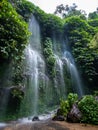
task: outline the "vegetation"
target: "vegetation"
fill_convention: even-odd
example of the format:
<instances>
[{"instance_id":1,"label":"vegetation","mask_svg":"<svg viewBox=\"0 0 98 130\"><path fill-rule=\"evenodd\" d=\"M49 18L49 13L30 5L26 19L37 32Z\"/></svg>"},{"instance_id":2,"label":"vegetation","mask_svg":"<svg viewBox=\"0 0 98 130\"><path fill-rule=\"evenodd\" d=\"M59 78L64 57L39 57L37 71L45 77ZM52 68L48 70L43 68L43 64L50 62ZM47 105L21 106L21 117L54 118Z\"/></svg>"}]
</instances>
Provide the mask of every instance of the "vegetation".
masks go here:
<instances>
[{"instance_id":1,"label":"vegetation","mask_svg":"<svg viewBox=\"0 0 98 130\"><path fill-rule=\"evenodd\" d=\"M43 44L43 51L46 61L48 69L48 74L49 72L50 76L54 77L55 75L55 67L54 69L55 65L55 61L56 62L54 54L52 50L52 42L50 38L46 38L45 42Z\"/></svg>"},{"instance_id":2,"label":"vegetation","mask_svg":"<svg viewBox=\"0 0 98 130\"><path fill-rule=\"evenodd\" d=\"M98 31L98 7L97 10L93 12L88 15L88 20L87 20L85 11L79 10L77 10L77 6L78 5L74 4L71 6L67 6L69 5L64 6L62 3L61 5L57 6L55 13L55 14L59 15L58 14L62 16L63 20L65 19L64 30L64 35L66 43L67 43L71 50L77 64L79 71L80 69L81 76L85 82L86 86L90 87L92 89L91 92L94 88L96 91L98 84L96 83L97 79L98 71L97 69L98 65L97 61L98 62L97 56L98 54L98 49L93 46L97 41L97 39L98 35L96 34ZM96 45L97 47L97 44Z\"/></svg>"},{"instance_id":3,"label":"vegetation","mask_svg":"<svg viewBox=\"0 0 98 130\"><path fill-rule=\"evenodd\" d=\"M55 14L59 14L58 13L62 15L63 19L51 14L47 14L38 7L37 7L31 3L25 0L19 0L17 1L13 0L9 0L9 2L13 5L14 9L12 8L10 4L9 4L11 8L10 13L12 9L14 13L18 15L15 17L21 19L22 27L24 24L24 30L25 32L24 34L27 33L26 36L28 36L28 33L25 30L27 30L27 26L20 16L18 14L22 16L25 21L28 21L32 14L34 14L39 22L39 23L41 27L41 33L43 41L45 41L46 37L50 37L53 41L54 36L60 39L63 34L63 30L64 31L64 35L65 41L71 49L73 55L81 73L81 75L86 82L86 85L95 89L96 89L97 85L96 81L98 72L97 67L98 66L97 59L97 48L95 49L92 44L94 44L97 39L98 26L97 22L98 20L98 16L97 11L94 12L89 14L88 19L87 21L86 16L86 15L85 11L79 10L77 10L77 6L78 5L74 4L71 6L65 5L67 6L62 5L62 4L58 6L55 12ZM5 58L9 57L11 59L12 55L15 59L19 59L20 55L19 57L14 56L16 55L23 52L23 50L25 47L25 45L22 40L27 40L27 37L23 36L22 39L16 38L15 37L12 41L13 36L11 33L11 42L9 41L7 39L7 43L10 42L10 46L8 47L7 47L5 42L5 47L1 46L1 59L5 57ZM5 22L5 28L8 25L12 34L13 31L15 32L17 30L13 30L12 29L8 23L10 23L11 22L6 23L6 19ZM22 28L20 32L19 30L19 36L23 34ZM51 58L48 58L48 62L53 61L51 55ZM20 46L15 42L17 41L22 46ZM5 31L2 34L4 38L5 39L4 35ZM18 75L13 76L18 78L20 76L15 76ZM18 72L21 70L19 69L16 71ZM52 50L51 46L50 45L50 50ZM20 77L20 82L22 78L23 77ZM13 15L9 13L11 16ZM17 13L15 11L16 9ZM21 40L22 44L20 42ZM2 13L3 15L3 10ZM17 19L15 20L18 21ZM15 51L12 50L14 49ZM14 80L15 82L15 77Z\"/></svg>"},{"instance_id":4,"label":"vegetation","mask_svg":"<svg viewBox=\"0 0 98 130\"><path fill-rule=\"evenodd\" d=\"M79 108L83 114L81 121L85 123L87 123L98 124L98 102L95 98L95 97L91 95L86 95L88 96L85 96L80 100L78 104Z\"/></svg>"},{"instance_id":5,"label":"vegetation","mask_svg":"<svg viewBox=\"0 0 98 130\"><path fill-rule=\"evenodd\" d=\"M47 14L38 7L31 3L25 0L1 0L0 3L0 64L1 62L0 71L0 84L2 87L1 82L4 77L4 71L9 65L12 69L6 72L14 73L10 77L13 85L19 86L11 92L11 100L9 100L9 104L7 112L5 113L10 113L5 117L8 119L12 118L14 119L23 114L28 115L31 111L25 113L25 109L21 115L19 112L20 107L20 103L23 98L24 94L18 88L22 83L23 79L24 79L22 70L23 66L23 52L28 42L29 36L30 34L28 30L28 23L31 16L34 15L38 21L41 29L41 40L43 51L44 56L47 67L47 71L48 75L52 80L54 78L56 73L55 66L56 61L55 56L53 50L53 41L56 37L60 42L61 38L64 43L61 43L62 44L66 43L70 49L77 65L82 78L85 83L85 89L88 87L92 94L92 90L98 90L98 33L98 9L90 14L89 15L87 20L85 11L77 10L77 6L75 3L71 6L66 5L66 7L62 4L57 7L55 14L61 15L62 19L52 14ZM71 108L74 103L77 102L78 106L81 111L83 115L81 122L89 123L98 124L98 102L95 97L91 95L85 96L80 100L78 102L78 98L77 94L69 94L67 100L61 100L60 107L64 116L68 116L67 115ZM71 86L70 79L70 74L66 71L64 79L67 79L67 83ZM29 107L33 104L26 105L23 101L24 109ZM30 89L26 96L26 99L31 90ZM65 66L64 70L68 71ZM26 101L29 102L30 98ZM9 106L13 106L11 109ZM73 90L68 90L69 92ZM55 95L55 99L57 98ZM39 104L43 104L42 102ZM6 80L7 83L7 77ZM56 45L57 47L57 42Z\"/></svg>"},{"instance_id":6,"label":"vegetation","mask_svg":"<svg viewBox=\"0 0 98 130\"><path fill-rule=\"evenodd\" d=\"M97 65L95 68L95 61L97 54L98 50L97 49L95 54L95 49L90 47L92 43L91 43L94 36L97 32L97 29L89 25L88 25L87 21L80 18L76 16L71 16L73 17L70 17L65 20L65 24L64 28L65 32L64 31L65 40L67 41L68 47L69 45L72 51L72 53L75 58L76 64L77 62L78 67L80 70L82 76L85 80L83 81L86 81L87 86L93 87L92 88L92 90L94 86L98 86L97 85L95 82L97 77L96 78L97 73L96 69Z\"/></svg>"},{"instance_id":7,"label":"vegetation","mask_svg":"<svg viewBox=\"0 0 98 130\"><path fill-rule=\"evenodd\" d=\"M68 113L69 112L72 107L72 106L78 99L78 95L77 94L69 93L69 94L66 100L63 100L63 98L60 102L60 108L63 116L64 115L66 118Z\"/></svg>"},{"instance_id":8,"label":"vegetation","mask_svg":"<svg viewBox=\"0 0 98 130\"><path fill-rule=\"evenodd\" d=\"M97 19L98 17L98 6L96 10L97 11L95 11L91 13L90 12L88 18L91 19Z\"/></svg>"},{"instance_id":9,"label":"vegetation","mask_svg":"<svg viewBox=\"0 0 98 130\"><path fill-rule=\"evenodd\" d=\"M8 60L15 59L15 60L20 58L21 53L22 55L23 50L25 47L27 43L29 34L28 30L28 26L27 25L22 19L16 12L13 7L12 7L10 3L6 2L6 0L2 0L0 3L0 31L1 36L0 41L0 61Z\"/></svg>"},{"instance_id":10,"label":"vegetation","mask_svg":"<svg viewBox=\"0 0 98 130\"><path fill-rule=\"evenodd\" d=\"M33 12L34 14L34 11L36 7L37 6L35 6L30 2L26 0L16 0L18 1L14 0L7 0L10 2L17 12L19 14L22 16L24 20L28 22L28 21L31 16Z\"/></svg>"},{"instance_id":11,"label":"vegetation","mask_svg":"<svg viewBox=\"0 0 98 130\"><path fill-rule=\"evenodd\" d=\"M39 22L41 28L41 32L42 38L49 37L53 38L54 33L57 37L60 37L63 31L63 21L58 17L52 14L47 14L43 11L38 8L36 8L36 12L35 10L34 14Z\"/></svg>"},{"instance_id":12,"label":"vegetation","mask_svg":"<svg viewBox=\"0 0 98 130\"><path fill-rule=\"evenodd\" d=\"M9 65L12 66L13 66L11 70L10 71L12 75L10 77L12 76L14 78L16 74L15 70L14 72L13 70L16 68L16 71L19 72L18 75L20 73L17 69L22 68L17 64L21 64L20 63L23 58L23 51L26 46L28 42L29 34L30 34L28 30L28 26L27 24L22 18L11 5L10 3L5 0L1 0L0 3L0 64L1 62L0 71L1 69L0 74L1 83L3 80L3 74L6 73L6 69L7 69ZM2 70L2 66L4 67ZM16 64L16 67L15 66Z\"/></svg>"},{"instance_id":13,"label":"vegetation","mask_svg":"<svg viewBox=\"0 0 98 130\"><path fill-rule=\"evenodd\" d=\"M57 6L55 11L54 14L59 15L63 18L66 18L72 16L78 16L84 19L86 19L86 12L83 10L77 10L77 6L74 2L72 6L67 5L63 5L63 4Z\"/></svg>"},{"instance_id":14,"label":"vegetation","mask_svg":"<svg viewBox=\"0 0 98 130\"><path fill-rule=\"evenodd\" d=\"M62 113L61 114L65 117L67 118L67 116L71 109L73 104L77 103L78 105L79 110L82 112L82 117L80 121L81 122L93 124L98 124L98 100L94 97L96 96L91 95L87 95L82 98L79 100L78 101L78 97L77 94L73 94L71 93L67 96L69 97L65 100L61 100L60 104L60 108Z\"/></svg>"}]
</instances>

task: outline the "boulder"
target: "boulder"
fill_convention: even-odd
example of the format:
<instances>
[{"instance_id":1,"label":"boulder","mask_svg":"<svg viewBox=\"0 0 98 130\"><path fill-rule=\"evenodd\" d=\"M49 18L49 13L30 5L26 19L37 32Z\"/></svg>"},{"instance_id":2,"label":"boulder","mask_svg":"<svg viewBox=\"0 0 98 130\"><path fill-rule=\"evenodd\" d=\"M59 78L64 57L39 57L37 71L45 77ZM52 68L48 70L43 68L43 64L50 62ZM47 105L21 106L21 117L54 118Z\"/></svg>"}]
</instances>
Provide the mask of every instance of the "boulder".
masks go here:
<instances>
[{"instance_id":1,"label":"boulder","mask_svg":"<svg viewBox=\"0 0 98 130\"><path fill-rule=\"evenodd\" d=\"M67 115L67 121L70 122L75 123L79 123L82 117L82 114L78 107L79 106L75 103L76 104L73 104L72 108L68 114Z\"/></svg>"},{"instance_id":2,"label":"boulder","mask_svg":"<svg viewBox=\"0 0 98 130\"><path fill-rule=\"evenodd\" d=\"M64 121L65 119L65 118L62 113L62 110L59 108L58 107L56 114L52 119L54 121Z\"/></svg>"},{"instance_id":3,"label":"boulder","mask_svg":"<svg viewBox=\"0 0 98 130\"><path fill-rule=\"evenodd\" d=\"M52 120L55 121L64 121L65 120L64 116L59 115L58 117L57 115L53 117Z\"/></svg>"},{"instance_id":4,"label":"boulder","mask_svg":"<svg viewBox=\"0 0 98 130\"><path fill-rule=\"evenodd\" d=\"M34 116L32 119L32 121L39 121L39 117L38 116Z\"/></svg>"}]
</instances>

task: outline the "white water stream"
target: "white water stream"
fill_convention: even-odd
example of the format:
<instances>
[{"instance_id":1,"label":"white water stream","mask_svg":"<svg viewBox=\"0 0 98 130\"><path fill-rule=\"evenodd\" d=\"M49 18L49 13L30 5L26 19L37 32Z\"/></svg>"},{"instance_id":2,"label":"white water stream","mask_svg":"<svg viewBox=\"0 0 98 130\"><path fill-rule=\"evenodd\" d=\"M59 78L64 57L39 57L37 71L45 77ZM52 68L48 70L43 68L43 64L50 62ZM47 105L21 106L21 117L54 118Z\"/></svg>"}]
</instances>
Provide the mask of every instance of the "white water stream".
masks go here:
<instances>
[{"instance_id":1,"label":"white water stream","mask_svg":"<svg viewBox=\"0 0 98 130\"><path fill-rule=\"evenodd\" d=\"M79 74L76 67L74 60L70 52L69 51L65 51L64 54L63 58L66 62L68 68L70 72L71 76L72 88L74 92L79 93L77 94L81 97L83 94L82 84L80 78Z\"/></svg>"}]
</instances>

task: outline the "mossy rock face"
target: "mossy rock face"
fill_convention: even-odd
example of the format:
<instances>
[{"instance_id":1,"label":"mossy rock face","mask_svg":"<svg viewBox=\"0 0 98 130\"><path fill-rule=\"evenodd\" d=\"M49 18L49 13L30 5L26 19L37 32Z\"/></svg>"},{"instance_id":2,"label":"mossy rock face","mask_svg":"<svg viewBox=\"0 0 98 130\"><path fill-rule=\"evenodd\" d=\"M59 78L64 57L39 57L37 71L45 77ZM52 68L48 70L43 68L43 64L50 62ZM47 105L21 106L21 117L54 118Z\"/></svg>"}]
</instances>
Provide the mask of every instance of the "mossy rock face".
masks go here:
<instances>
[{"instance_id":1,"label":"mossy rock face","mask_svg":"<svg viewBox=\"0 0 98 130\"><path fill-rule=\"evenodd\" d=\"M24 92L21 88L15 87L14 86L11 90L11 94L12 98L19 98L17 99L22 100L24 96Z\"/></svg>"},{"instance_id":2,"label":"mossy rock face","mask_svg":"<svg viewBox=\"0 0 98 130\"><path fill-rule=\"evenodd\" d=\"M24 94L23 90L17 87L12 87L11 89L10 87L9 93L9 97L7 106L8 110L7 108L8 113L13 113L17 112L20 108L20 105L22 100L24 96Z\"/></svg>"},{"instance_id":3,"label":"mossy rock face","mask_svg":"<svg viewBox=\"0 0 98 130\"><path fill-rule=\"evenodd\" d=\"M0 119L1 121L5 120L9 120L14 117L18 116L18 113L20 109L20 105L22 100L24 96L24 94L23 90L17 87L9 87L11 88L8 87L6 88L0 88Z\"/></svg>"}]
</instances>

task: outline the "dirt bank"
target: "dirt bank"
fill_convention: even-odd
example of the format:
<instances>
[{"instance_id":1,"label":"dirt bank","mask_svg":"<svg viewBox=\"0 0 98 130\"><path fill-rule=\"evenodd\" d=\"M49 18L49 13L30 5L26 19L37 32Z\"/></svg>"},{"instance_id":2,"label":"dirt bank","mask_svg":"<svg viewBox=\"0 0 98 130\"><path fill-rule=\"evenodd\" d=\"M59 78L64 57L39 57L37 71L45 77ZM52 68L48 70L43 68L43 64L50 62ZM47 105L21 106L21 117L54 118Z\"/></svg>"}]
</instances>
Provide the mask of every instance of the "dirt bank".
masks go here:
<instances>
[{"instance_id":1,"label":"dirt bank","mask_svg":"<svg viewBox=\"0 0 98 130\"><path fill-rule=\"evenodd\" d=\"M16 122L11 123L6 126L2 126L0 129L1 130L98 130L98 126L90 125L81 124L75 123L68 123L63 121L63 122L48 120L44 121L41 121L33 123L14 123Z\"/></svg>"}]
</instances>

